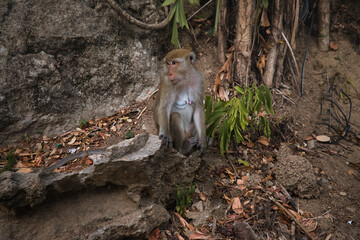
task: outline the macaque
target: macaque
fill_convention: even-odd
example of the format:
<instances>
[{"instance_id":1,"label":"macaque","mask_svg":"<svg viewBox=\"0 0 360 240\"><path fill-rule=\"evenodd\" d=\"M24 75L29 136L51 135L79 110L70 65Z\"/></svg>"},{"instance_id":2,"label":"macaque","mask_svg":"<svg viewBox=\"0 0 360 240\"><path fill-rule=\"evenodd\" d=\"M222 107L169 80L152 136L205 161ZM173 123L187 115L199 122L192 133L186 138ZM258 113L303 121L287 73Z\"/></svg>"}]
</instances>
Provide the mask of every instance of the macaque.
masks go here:
<instances>
[{"instance_id":1,"label":"macaque","mask_svg":"<svg viewBox=\"0 0 360 240\"><path fill-rule=\"evenodd\" d=\"M206 144L205 119L203 106L204 80L202 75L193 65L195 58L195 54L187 49L176 49L169 52L164 59L164 67L160 83L159 92L153 110L155 123L159 133L159 137L163 145L169 148L173 146L176 150L184 155L188 155L192 153L195 148L200 148L201 156L205 154Z\"/></svg>"}]
</instances>

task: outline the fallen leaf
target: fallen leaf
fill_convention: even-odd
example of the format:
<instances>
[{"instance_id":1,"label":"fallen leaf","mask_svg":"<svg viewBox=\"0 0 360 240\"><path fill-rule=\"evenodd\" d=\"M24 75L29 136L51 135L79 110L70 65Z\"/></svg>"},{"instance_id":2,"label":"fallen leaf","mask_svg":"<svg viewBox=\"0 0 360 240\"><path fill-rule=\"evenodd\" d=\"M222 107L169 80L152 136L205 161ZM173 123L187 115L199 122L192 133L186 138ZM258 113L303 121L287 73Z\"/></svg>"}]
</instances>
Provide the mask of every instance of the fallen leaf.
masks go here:
<instances>
[{"instance_id":1,"label":"fallen leaf","mask_svg":"<svg viewBox=\"0 0 360 240\"><path fill-rule=\"evenodd\" d=\"M330 137L329 137L325 135L318 135L317 137L316 135L316 140L320 142L329 142L330 141Z\"/></svg>"},{"instance_id":2,"label":"fallen leaf","mask_svg":"<svg viewBox=\"0 0 360 240\"><path fill-rule=\"evenodd\" d=\"M264 54L262 52L258 60L256 65L259 70L260 70L262 76L263 72L263 71L266 65L266 58Z\"/></svg>"},{"instance_id":3,"label":"fallen leaf","mask_svg":"<svg viewBox=\"0 0 360 240\"><path fill-rule=\"evenodd\" d=\"M189 234L188 237L190 240L195 239L208 239L208 236L201 232L197 230L196 231Z\"/></svg>"},{"instance_id":4,"label":"fallen leaf","mask_svg":"<svg viewBox=\"0 0 360 240\"><path fill-rule=\"evenodd\" d=\"M205 201L206 200L206 196L202 193L200 191L199 196L202 201Z\"/></svg>"},{"instance_id":5,"label":"fallen leaf","mask_svg":"<svg viewBox=\"0 0 360 240\"><path fill-rule=\"evenodd\" d=\"M75 135L70 142L69 141L68 145L73 145L75 143L76 139Z\"/></svg>"},{"instance_id":6,"label":"fallen leaf","mask_svg":"<svg viewBox=\"0 0 360 240\"><path fill-rule=\"evenodd\" d=\"M19 161L20 162L17 162L14 166L14 168L20 169L18 168L24 168L24 167L23 163Z\"/></svg>"},{"instance_id":7,"label":"fallen leaf","mask_svg":"<svg viewBox=\"0 0 360 240\"><path fill-rule=\"evenodd\" d=\"M242 214L243 212L243 207L240 201L239 197L235 197L232 202L232 208L234 212L238 214Z\"/></svg>"},{"instance_id":8,"label":"fallen leaf","mask_svg":"<svg viewBox=\"0 0 360 240\"><path fill-rule=\"evenodd\" d=\"M338 43L334 41L330 41L330 45L329 43L331 49L335 51L338 49Z\"/></svg>"},{"instance_id":9,"label":"fallen leaf","mask_svg":"<svg viewBox=\"0 0 360 240\"><path fill-rule=\"evenodd\" d=\"M317 226L317 222L310 219L307 219L303 217L303 216L296 212L290 209L288 209L293 216L301 223L308 232L311 232L315 230Z\"/></svg>"},{"instance_id":10,"label":"fallen leaf","mask_svg":"<svg viewBox=\"0 0 360 240\"><path fill-rule=\"evenodd\" d=\"M239 186L240 190L245 190L246 188L246 184L244 180L240 179L237 180L237 185Z\"/></svg>"},{"instance_id":11,"label":"fallen leaf","mask_svg":"<svg viewBox=\"0 0 360 240\"><path fill-rule=\"evenodd\" d=\"M263 136L261 136L260 138L259 136L258 142L264 145L265 146L269 146L269 138L267 138Z\"/></svg>"},{"instance_id":12,"label":"fallen leaf","mask_svg":"<svg viewBox=\"0 0 360 240\"><path fill-rule=\"evenodd\" d=\"M253 148L255 145L255 144L251 142L243 141L245 142L241 143L249 148Z\"/></svg>"},{"instance_id":13,"label":"fallen leaf","mask_svg":"<svg viewBox=\"0 0 360 240\"><path fill-rule=\"evenodd\" d=\"M116 132L117 130L116 126L114 124L110 129L111 131Z\"/></svg>"},{"instance_id":14,"label":"fallen leaf","mask_svg":"<svg viewBox=\"0 0 360 240\"><path fill-rule=\"evenodd\" d=\"M179 240L186 240L177 232L174 233L174 234L177 238Z\"/></svg>"},{"instance_id":15,"label":"fallen leaf","mask_svg":"<svg viewBox=\"0 0 360 240\"><path fill-rule=\"evenodd\" d=\"M356 176L355 172L353 170L349 170L348 173L350 175Z\"/></svg>"},{"instance_id":16,"label":"fallen leaf","mask_svg":"<svg viewBox=\"0 0 360 240\"><path fill-rule=\"evenodd\" d=\"M160 239L160 230L158 226L157 228L156 228L152 231L151 232L148 237L148 240L156 240Z\"/></svg>"},{"instance_id":17,"label":"fallen leaf","mask_svg":"<svg viewBox=\"0 0 360 240\"><path fill-rule=\"evenodd\" d=\"M175 212L174 214L177 216L181 223L183 227L189 229L190 231L194 231L196 229L191 225L182 217L181 216L181 215Z\"/></svg>"},{"instance_id":18,"label":"fallen leaf","mask_svg":"<svg viewBox=\"0 0 360 240\"><path fill-rule=\"evenodd\" d=\"M57 148L54 148L50 153L49 157L50 156L52 156L56 154L57 150Z\"/></svg>"},{"instance_id":19,"label":"fallen leaf","mask_svg":"<svg viewBox=\"0 0 360 240\"><path fill-rule=\"evenodd\" d=\"M313 139L313 137L312 136L308 136L303 140L308 141Z\"/></svg>"},{"instance_id":20,"label":"fallen leaf","mask_svg":"<svg viewBox=\"0 0 360 240\"><path fill-rule=\"evenodd\" d=\"M93 160L91 160L88 156L85 160L85 164L88 166L92 165L93 164Z\"/></svg>"},{"instance_id":21,"label":"fallen leaf","mask_svg":"<svg viewBox=\"0 0 360 240\"><path fill-rule=\"evenodd\" d=\"M22 168L17 171L19 173L28 173L34 171L32 169L28 168Z\"/></svg>"}]
</instances>

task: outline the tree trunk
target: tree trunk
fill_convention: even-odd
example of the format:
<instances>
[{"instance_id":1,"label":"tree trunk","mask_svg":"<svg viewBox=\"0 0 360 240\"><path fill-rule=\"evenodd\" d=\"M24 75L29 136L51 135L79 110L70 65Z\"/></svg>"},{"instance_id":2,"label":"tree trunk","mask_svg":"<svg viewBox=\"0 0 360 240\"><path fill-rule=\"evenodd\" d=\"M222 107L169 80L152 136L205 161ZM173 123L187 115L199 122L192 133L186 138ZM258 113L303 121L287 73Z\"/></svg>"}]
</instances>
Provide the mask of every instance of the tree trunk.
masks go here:
<instances>
[{"instance_id":1,"label":"tree trunk","mask_svg":"<svg viewBox=\"0 0 360 240\"><path fill-rule=\"evenodd\" d=\"M329 47L329 33L330 13L330 2L327 0L319 0L318 10L319 22L319 27L318 46L320 51L327 51Z\"/></svg>"},{"instance_id":2,"label":"tree trunk","mask_svg":"<svg viewBox=\"0 0 360 240\"><path fill-rule=\"evenodd\" d=\"M251 41L252 33L254 22L254 9L255 4L253 0L239 0L238 3L237 24L236 26L235 49L234 61L235 63L235 72L234 77L236 81L240 83L240 85L248 85L247 78L248 74L247 65L248 60L251 56Z\"/></svg>"},{"instance_id":3,"label":"tree trunk","mask_svg":"<svg viewBox=\"0 0 360 240\"><path fill-rule=\"evenodd\" d=\"M279 39L282 28L283 5L281 0L275 0L273 12L272 31L272 37L273 39L272 44L272 48L270 49L267 57L266 66L263 79L264 83L267 87L271 87L273 85L273 81L276 65L276 61L278 53L278 47Z\"/></svg>"},{"instance_id":4,"label":"tree trunk","mask_svg":"<svg viewBox=\"0 0 360 240\"><path fill-rule=\"evenodd\" d=\"M219 0L217 1L221 1L219 18L218 33L218 50L219 60L223 65L225 62L225 57L226 41L227 37L226 28L226 22L227 4L227 0Z\"/></svg>"}]
</instances>

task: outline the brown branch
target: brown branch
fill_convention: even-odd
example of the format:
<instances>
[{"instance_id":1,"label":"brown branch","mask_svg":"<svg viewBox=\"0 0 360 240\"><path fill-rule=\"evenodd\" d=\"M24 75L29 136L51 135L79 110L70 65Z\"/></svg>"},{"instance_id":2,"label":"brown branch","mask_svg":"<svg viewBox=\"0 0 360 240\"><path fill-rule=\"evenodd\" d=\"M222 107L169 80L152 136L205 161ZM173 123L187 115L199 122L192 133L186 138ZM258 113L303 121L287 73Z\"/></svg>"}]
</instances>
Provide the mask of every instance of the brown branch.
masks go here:
<instances>
[{"instance_id":1,"label":"brown branch","mask_svg":"<svg viewBox=\"0 0 360 240\"><path fill-rule=\"evenodd\" d=\"M312 240L315 240L309 233L305 228L296 218L293 214L292 214L283 206L272 197L269 197L271 201L277 205L282 210L296 223L307 236L309 238Z\"/></svg>"},{"instance_id":2,"label":"brown branch","mask_svg":"<svg viewBox=\"0 0 360 240\"><path fill-rule=\"evenodd\" d=\"M145 23L133 17L120 7L118 3L114 0L105 0L106 4L107 2L111 8L123 18L129 22L130 23L135 25L140 28L148 30L158 30L163 28L166 27L169 19L169 16L161 22L159 23L151 24Z\"/></svg>"},{"instance_id":3,"label":"brown branch","mask_svg":"<svg viewBox=\"0 0 360 240\"><path fill-rule=\"evenodd\" d=\"M227 36L226 35L225 27L226 23L227 5L227 1L225 0L221 0L220 10L218 28L218 50L219 60L223 65L225 62L225 50L226 44L225 44Z\"/></svg>"}]
</instances>

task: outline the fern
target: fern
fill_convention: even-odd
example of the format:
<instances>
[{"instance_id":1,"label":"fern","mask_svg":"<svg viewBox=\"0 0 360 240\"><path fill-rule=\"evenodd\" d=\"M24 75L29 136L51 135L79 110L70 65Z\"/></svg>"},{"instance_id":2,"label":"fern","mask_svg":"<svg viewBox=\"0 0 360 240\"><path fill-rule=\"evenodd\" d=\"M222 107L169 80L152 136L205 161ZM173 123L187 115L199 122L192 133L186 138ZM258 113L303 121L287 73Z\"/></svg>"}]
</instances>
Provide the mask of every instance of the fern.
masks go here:
<instances>
[{"instance_id":1,"label":"fern","mask_svg":"<svg viewBox=\"0 0 360 240\"><path fill-rule=\"evenodd\" d=\"M251 131L260 130L266 137L270 137L271 134L269 121L263 112L264 110L266 114L274 114L272 103L271 94L268 88L264 84L257 87L254 83L251 87L240 88L239 86L235 86L235 96L227 102L219 99L214 102L213 98L210 96L206 96L205 103L205 112L206 124L208 125L206 133L208 137L213 138L218 130L218 133L220 153L223 155L228 152L230 142L233 136L238 144L244 141L243 134Z\"/></svg>"}]
</instances>

